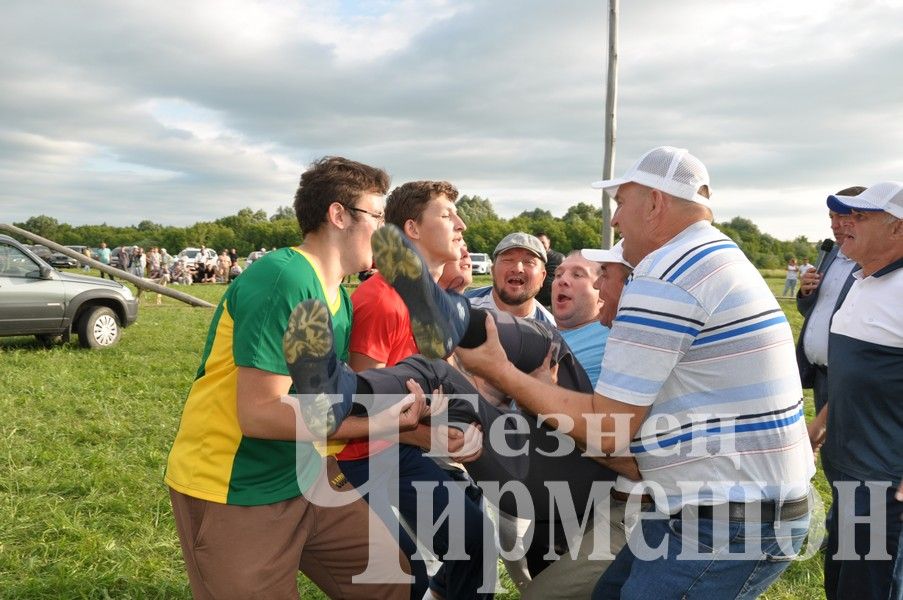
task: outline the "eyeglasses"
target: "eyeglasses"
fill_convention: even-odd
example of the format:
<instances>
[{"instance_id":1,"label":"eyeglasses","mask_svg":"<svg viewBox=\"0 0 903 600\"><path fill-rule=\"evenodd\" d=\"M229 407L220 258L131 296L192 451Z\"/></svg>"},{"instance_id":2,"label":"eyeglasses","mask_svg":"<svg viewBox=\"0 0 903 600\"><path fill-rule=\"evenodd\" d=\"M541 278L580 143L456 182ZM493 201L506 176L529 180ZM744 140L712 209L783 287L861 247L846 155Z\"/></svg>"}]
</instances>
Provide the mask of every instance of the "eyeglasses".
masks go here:
<instances>
[{"instance_id":1,"label":"eyeglasses","mask_svg":"<svg viewBox=\"0 0 903 600\"><path fill-rule=\"evenodd\" d=\"M343 205L347 210L363 213L368 215L376 219L378 223L382 224L385 220L385 216L384 212L374 212L359 208Z\"/></svg>"}]
</instances>

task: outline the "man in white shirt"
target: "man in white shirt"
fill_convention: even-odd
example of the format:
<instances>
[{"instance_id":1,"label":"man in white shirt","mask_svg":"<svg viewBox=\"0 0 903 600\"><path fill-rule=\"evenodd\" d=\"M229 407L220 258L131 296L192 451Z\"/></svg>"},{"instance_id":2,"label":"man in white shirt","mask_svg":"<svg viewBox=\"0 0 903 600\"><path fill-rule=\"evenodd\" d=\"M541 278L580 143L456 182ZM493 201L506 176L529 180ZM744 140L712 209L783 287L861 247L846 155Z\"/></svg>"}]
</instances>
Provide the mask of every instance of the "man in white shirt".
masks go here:
<instances>
[{"instance_id":1,"label":"man in white shirt","mask_svg":"<svg viewBox=\"0 0 903 600\"><path fill-rule=\"evenodd\" d=\"M857 264L845 255L841 248L847 237L842 227L845 216L829 209L831 227L836 243L821 262L818 268L802 273L800 290L797 296L797 308L805 319L799 336L796 352L803 389L812 389L816 414L827 404L827 384L828 344L830 324L834 313L842 302L852 282L851 274ZM834 196L855 196L866 189L861 186L854 186L839 191ZM832 480L830 465L822 463L828 481Z\"/></svg>"},{"instance_id":2,"label":"man in white shirt","mask_svg":"<svg viewBox=\"0 0 903 600\"><path fill-rule=\"evenodd\" d=\"M831 368L828 379L829 401L816 418L816 424L826 419L827 434L821 456L829 459L833 469L831 518L828 523L828 546L825 556L825 593L828 600L847 598L879 599L900 598L903 587L903 555L900 548L903 535L903 502L897 492L903 470L903 313L900 309L903 283L903 182L888 181L874 184L857 196L829 196L828 205L832 211L850 215L844 221L845 239L842 250L861 267L853 272L854 282L831 320L829 354Z\"/></svg>"},{"instance_id":3,"label":"man in white shirt","mask_svg":"<svg viewBox=\"0 0 903 600\"><path fill-rule=\"evenodd\" d=\"M573 392L547 385L511 367L500 344L492 318L486 320L487 342L474 350L457 349L462 366L517 400L525 410L551 416L546 422L564 431L589 450L609 455L630 449L661 514L645 518L597 584L593 598L680 598L690 594L715 598L760 594L781 574L801 547L809 526L809 481L815 471L806 433L791 329L770 289L737 245L712 226L709 175L702 162L682 148L660 147L645 153L620 179L598 182L618 204L612 222L624 239L624 258L636 267L620 302L594 395Z\"/></svg>"}]
</instances>

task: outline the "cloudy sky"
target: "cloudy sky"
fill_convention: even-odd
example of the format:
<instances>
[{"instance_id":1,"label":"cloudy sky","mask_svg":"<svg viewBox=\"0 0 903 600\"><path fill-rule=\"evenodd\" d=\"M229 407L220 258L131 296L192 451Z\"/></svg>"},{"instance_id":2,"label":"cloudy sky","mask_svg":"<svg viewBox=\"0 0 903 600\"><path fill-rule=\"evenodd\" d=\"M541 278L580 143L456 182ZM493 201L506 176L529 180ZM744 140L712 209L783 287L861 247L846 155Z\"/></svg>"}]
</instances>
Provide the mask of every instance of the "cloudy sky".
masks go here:
<instances>
[{"instance_id":1,"label":"cloudy sky","mask_svg":"<svg viewBox=\"0 0 903 600\"><path fill-rule=\"evenodd\" d=\"M607 0L326 0L72 1L6 0L0 12L0 221L19 221L43 213L68 223L134 224L144 219L178 226L229 215L246 205L269 213L290 202L302 167L316 157L335 153L387 168L396 184L412 179L449 179L465 193L489 197L503 217L541 206L559 215L578 201L600 203L599 193L587 186L602 173L608 6ZM829 235L824 196L844 186L903 178L903 0L685 0L681 2L622 0L616 174L648 148L664 144L688 147L711 171L717 220L743 215L782 240L804 234L813 240Z\"/></svg>"}]
</instances>

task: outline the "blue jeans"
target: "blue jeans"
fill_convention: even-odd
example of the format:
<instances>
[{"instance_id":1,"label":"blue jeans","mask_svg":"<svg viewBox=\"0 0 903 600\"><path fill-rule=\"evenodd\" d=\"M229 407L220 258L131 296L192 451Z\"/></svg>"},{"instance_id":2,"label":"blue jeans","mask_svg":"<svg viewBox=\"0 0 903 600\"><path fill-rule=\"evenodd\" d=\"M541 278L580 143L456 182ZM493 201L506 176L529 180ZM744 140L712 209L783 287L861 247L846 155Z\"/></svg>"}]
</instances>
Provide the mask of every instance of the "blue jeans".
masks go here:
<instances>
[{"instance_id":1,"label":"blue jeans","mask_svg":"<svg viewBox=\"0 0 903 600\"><path fill-rule=\"evenodd\" d=\"M903 504L895 499L896 486L882 487L886 523L884 532L877 532L876 539L883 543L883 548L873 549L869 524L859 523L852 526L852 539L854 552L857 558L841 560L837 556L840 536L850 539L850 529L839 532L839 514L862 516L871 514L870 490L864 483L842 473L836 473L835 483L852 481L859 484L853 492L852 505L839 496L837 487L832 486L833 501L827 522L828 532L828 545L825 555L825 593L828 600L851 598L863 599L903 600L903 556L900 550L903 539ZM861 558L869 553L884 550L890 559L878 560Z\"/></svg>"},{"instance_id":2,"label":"blue jeans","mask_svg":"<svg viewBox=\"0 0 903 600\"><path fill-rule=\"evenodd\" d=\"M440 559L450 550L451 536L463 536L463 547L469 559L445 559L442 566L446 597L450 599L491 597L492 593L480 595L477 591L484 583L484 562L483 545L484 531L488 531L491 539L492 525L484 516L480 504L469 498L451 477L419 448L404 444L398 444L399 464L397 470L391 465L381 465L370 481L370 458L338 462L346 478L357 488L368 492L364 497L393 533L398 525L397 519L391 510L387 510L390 504L395 505L404 520L418 536L417 526L418 500L414 483L419 482L438 482L432 493L432 523L437 522L448 506L463 507L464 523L452 523L458 527L450 535L447 519L436 531L432 538L432 549ZM422 598L429 584L424 562L413 558L417 544L399 527L399 545L409 558L415 579L412 589L412 598ZM491 555L485 574L487 589L495 589L496 557ZM396 486L398 493L397 504L390 498L389 490ZM382 457L378 455L371 460L377 461Z\"/></svg>"},{"instance_id":3,"label":"blue jeans","mask_svg":"<svg viewBox=\"0 0 903 600\"><path fill-rule=\"evenodd\" d=\"M701 598L709 600L757 598L785 570L801 548L809 527L809 515L796 520L772 523L717 521L710 519L686 520L679 518L646 519L633 532L631 540L618 554L597 584L592 596L593 600L612 599L662 600L672 598ZM647 548L655 549L663 545L658 557L644 560L634 554L634 548L640 547L632 541L643 536Z\"/></svg>"}]
</instances>

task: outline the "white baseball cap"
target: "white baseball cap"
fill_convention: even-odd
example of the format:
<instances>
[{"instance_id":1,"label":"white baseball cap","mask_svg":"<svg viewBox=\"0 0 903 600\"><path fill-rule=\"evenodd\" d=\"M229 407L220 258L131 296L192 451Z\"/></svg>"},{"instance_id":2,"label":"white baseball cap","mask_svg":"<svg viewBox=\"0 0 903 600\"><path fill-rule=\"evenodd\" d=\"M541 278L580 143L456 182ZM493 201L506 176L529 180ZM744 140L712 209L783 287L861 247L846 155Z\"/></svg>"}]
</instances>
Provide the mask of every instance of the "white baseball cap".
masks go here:
<instances>
[{"instance_id":1,"label":"white baseball cap","mask_svg":"<svg viewBox=\"0 0 903 600\"><path fill-rule=\"evenodd\" d=\"M622 264L631 269L634 268L623 258L623 240L619 240L611 249L582 249L580 252L582 257L593 262L606 263L617 263Z\"/></svg>"},{"instance_id":2,"label":"white baseball cap","mask_svg":"<svg viewBox=\"0 0 903 600\"><path fill-rule=\"evenodd\" d=\"M842 214L850 214L853 210L871 212L884 211L898 218L903 218L903 183L894 181L887 181L874 184L856 196L846 196L832 195L827 197L827 205L832 211Z\"/></svg>"},{"instance_id":3,"label":"white baseball cap","mask_svg":"<svg viewBox=\"0 0 903 600\"><path fill-rule=\"evenodd\" d=\"M612 198L616 195L619 186L631 182L659 190L675 197L696 202L710 207L709 199L697 193L703 186L710 187L709 175L703 163L685 149L668 146L661 146L648 151L630 167L622 177L613 179L594 182L591 187L605 190Z\"/></svg>"}]
</instances>

